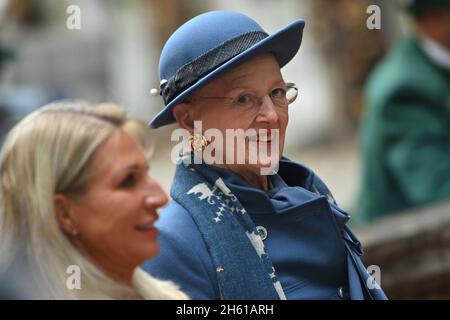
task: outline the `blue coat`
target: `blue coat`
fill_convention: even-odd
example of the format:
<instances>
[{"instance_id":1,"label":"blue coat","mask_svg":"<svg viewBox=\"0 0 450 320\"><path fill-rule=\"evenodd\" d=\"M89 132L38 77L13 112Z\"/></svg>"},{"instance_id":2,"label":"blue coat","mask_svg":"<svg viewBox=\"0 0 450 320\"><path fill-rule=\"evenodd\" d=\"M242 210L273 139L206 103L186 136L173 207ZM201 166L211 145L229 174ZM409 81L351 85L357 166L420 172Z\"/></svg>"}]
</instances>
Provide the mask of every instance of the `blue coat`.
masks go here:
<instances>
[{"instance_id":1,"label":"blue coat","mask_svg":"<svg viewBox=\"0 0 450 320\"><path fill-rule=\"evenodd\" d=\"M249 186L241 177L227 170L211 167L223 180L240 201L262 233L266 250L271 259L279 280L288 299L384 299L386 295L380 290L369 290L366 285L368 274L360 259L361 247L358 241L346 226L349 216L335 205L331 195L321 180L309 169L287 159L281 159L279 174L269 177L270 190L266 192ZM156 277L176 282L192 299L219 299L223 296L217 278L216 271L207 246L191 214L176 201L172 201L161 213L157 226L160 231L160 254L155 258L144 263L143 268Z\"/></svg>"}]
</instances>

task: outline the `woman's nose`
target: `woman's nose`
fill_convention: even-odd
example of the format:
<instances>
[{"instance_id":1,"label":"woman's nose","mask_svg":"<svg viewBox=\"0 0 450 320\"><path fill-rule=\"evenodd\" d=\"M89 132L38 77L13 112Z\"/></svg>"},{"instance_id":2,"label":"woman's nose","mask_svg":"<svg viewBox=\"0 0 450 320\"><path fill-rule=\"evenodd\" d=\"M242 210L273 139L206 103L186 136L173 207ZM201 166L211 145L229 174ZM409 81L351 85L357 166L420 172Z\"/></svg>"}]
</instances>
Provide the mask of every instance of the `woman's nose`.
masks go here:
<instances>
[{"instance_id":1,"label":"woman's nose","mask_svg":"<svg viewBox=\"0 0 450 320\"><path fill-rule=\"evenodd\" d=\"M269 96L264 96L266 97L263 97L256 121L259 122L270 123L274 123L278 121L279 117L277 112L276 107Z\"/></svg>"},{"instance_id":2,"label":"woman's nose","mask_svg":"<svg viewBox=\"0 0 450 320\"><path fill-rule=\"evenodd\" d=\"M166 193L162 188L158 182L149 177L148 179L149 181L148 195L145 198L145 206L148 208L158 208L162 207L167 204L168 200L168 197Z\"/></svg>"}]
</instances>

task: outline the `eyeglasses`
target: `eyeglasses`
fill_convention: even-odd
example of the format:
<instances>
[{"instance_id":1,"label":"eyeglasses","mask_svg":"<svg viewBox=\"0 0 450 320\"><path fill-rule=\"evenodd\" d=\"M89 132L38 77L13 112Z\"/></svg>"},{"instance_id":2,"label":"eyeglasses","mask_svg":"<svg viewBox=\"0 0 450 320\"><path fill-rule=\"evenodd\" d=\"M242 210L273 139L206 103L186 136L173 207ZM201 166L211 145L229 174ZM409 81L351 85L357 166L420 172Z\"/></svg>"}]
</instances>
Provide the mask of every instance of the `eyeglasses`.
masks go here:
<instances>
[{"instance_id":1,"label":"eyeglasses","mask_svg":"<svg viewBox=\"0 0 450 320\"><path fill-rule=\"evenodd\" d=\"M235 97L213 97L195 96L194 100L198 98L201 99L225 99L230 101L233 108L245 112L255 111L259 111L260 108L263 102L263 97L257 96L253 94L249 93L239 94L239 95ZM268 95L276 108L285 109L287 106L295 101L298 95L298 90L294 83L287 83L282 87L274 88Z\"/></svg>"}]
</instances>

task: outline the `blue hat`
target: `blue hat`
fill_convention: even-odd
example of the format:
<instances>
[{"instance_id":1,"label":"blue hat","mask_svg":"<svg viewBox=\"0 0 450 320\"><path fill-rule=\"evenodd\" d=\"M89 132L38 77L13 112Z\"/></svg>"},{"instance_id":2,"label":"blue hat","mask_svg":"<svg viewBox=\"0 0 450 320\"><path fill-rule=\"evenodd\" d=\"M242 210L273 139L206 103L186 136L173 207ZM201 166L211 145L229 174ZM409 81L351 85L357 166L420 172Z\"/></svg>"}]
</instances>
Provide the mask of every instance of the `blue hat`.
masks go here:
<instances>
[{"instance_id":1,"label":"blue hat","mask_svg":"<svg viewBox=\"0 0 450 320\"><path fill-rule=\"evenodd\" d=\"M178 104L190 94L216 77L259 54L266 53L273 53L281 68L293 58L299 49L302 39L304 20L296 20L281 30L269 36L254 20L240 13L225 11L212 11L197 16L180 26L167 41L161 53L159 66L161 94L166 106L149 123L152 129L175 122L172 112L173 107Z\"/></svg>"}]
</instances>

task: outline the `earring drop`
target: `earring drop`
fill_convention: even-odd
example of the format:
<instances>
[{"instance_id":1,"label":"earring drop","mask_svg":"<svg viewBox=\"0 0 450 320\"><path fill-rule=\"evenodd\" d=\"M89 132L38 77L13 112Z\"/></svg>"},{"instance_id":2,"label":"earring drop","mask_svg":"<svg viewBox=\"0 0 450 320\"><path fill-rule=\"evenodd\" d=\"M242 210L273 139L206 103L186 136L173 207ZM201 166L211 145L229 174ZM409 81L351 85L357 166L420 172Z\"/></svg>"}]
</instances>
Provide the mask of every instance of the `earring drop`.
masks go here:
<instances>
[{"instance_id":1,"label":"earring drop","mask_svg":"<svg viewBox=\"0 0 450 320\"><path fill-rule=\"evenodd\" d=\"M203 148L207 146L209 142L208 141L203 135L199 134L195 134L190 136L188 141L190 146L192 150L197 151L201 151L202 149Z\"/></svg>"}]
</instances>

